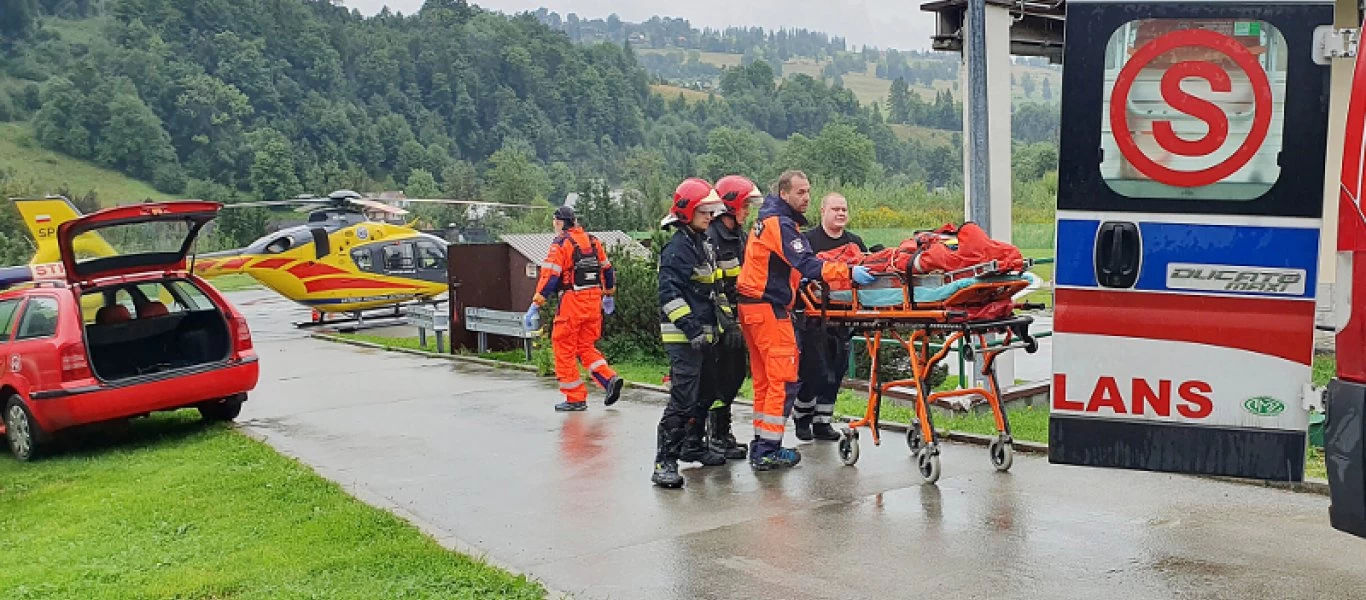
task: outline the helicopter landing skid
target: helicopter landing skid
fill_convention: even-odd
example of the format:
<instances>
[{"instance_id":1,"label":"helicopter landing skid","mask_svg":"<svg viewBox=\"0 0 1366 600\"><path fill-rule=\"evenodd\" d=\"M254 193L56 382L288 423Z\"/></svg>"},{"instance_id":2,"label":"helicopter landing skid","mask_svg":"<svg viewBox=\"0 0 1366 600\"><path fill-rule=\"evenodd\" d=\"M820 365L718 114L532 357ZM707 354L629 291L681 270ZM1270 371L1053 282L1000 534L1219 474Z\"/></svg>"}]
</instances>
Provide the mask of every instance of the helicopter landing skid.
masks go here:
<instances>
[{"instance_id":1,"label":"helicopter landing skid","mask_svg":"<svg viewBox=\"0 0 1366 600\"><path fill-rule=\"evenodd\" d=\"M317 318L309 321L295 322L295 328L306 329L325 327L332 328L341 333L351 333L366 329L407 325L403 308L414 306L433 306L443 304L444 300L439 302L413 302L393 305L392 308L374 309L345 313L349 316L338 318L328 318L328 313L319 313Z\"/></svg>"}]
</instances>

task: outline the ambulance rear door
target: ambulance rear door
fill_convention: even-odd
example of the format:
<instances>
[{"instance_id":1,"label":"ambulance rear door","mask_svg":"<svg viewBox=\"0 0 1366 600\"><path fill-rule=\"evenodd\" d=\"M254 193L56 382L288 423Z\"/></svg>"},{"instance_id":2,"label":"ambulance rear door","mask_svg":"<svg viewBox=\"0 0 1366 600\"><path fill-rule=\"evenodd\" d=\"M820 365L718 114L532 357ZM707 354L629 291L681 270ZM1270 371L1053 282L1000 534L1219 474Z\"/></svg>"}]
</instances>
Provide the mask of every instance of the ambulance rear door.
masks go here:
<instances>
[{"instance_id":1,"label":"ambulance rear door","mask_svg":"<svg viewBox=\"0 0 1366 600\"><path fill-rule=\"evenodd\" d=\"M1313 30L1333 23L1332 2L1117 2L1069 1L1065 35L1060 152L1050 457L1053 463L1286 480L1302 480L1308 414L1302 398L1311 374L1318 253L1323 199L1329 70L1313 61Z\"/></svg>"}]
</instances>

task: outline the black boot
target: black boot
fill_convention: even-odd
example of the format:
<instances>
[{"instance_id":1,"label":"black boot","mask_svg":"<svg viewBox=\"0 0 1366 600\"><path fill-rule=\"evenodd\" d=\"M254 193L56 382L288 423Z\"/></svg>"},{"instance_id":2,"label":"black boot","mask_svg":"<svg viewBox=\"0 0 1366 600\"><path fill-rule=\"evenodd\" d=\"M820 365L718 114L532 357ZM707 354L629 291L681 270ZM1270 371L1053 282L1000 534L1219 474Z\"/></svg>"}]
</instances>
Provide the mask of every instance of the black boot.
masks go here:
<instances>
[{"instance_id":1,"label":"black boot","mask_svg":"<svg viewBox=\"0 0 1366 600\"><path fill-rule=\"evenodd\" d=\"M818 440L829 441L839 441L842 437L838 431L836 431L830 423L816 423L811 428L811 433L814 438Z\"/></svg>"},{"instance_id":2,"label":"black boot","mask_svg":"<svg viewBox=\"0 0 1366 600\"><path fill-rule=\"evenodd\" d=\"M809 441L813 440L812 421L814 417L808 416L794 418L795 430L795 435L798 440L803 441Z\"/></svg>"},{"instance_id":3,"label":"black boot","mask_svg":"<svg viewBox=\"0 0 1366 600\"><path fill-rule=\"evenodd\" d=\"M709 410L710 439L712 447L729 459L743 459L747 457L747 451L745 447L739 445L731 431L731 415L728 407Z\"/></svg>"},{"instance_id":4,"label":"black boot","mask_svg":"<svg viewBox=\"0 0 1366 600\"><path fill-rule=\"evenodd\" d=\"M726 457L722 453L718 452L708 445L703 443L700 438L691 438L685 441L679 459L686 462L698 462L706 466L717 466L726 464Z\"/></svg>"},{"instance_id":5,"label":"black boot","mask_svg":"<svg viewBox=\"0 0 1366 600\"><path fill-rule=\"evenodd\" d=\"M682 487L684 483L682 476L678 472L677 462L671 459L666 459L655 463L651 480L654 485L661 487L673 489Z\"/></svg>"}]
</instances>

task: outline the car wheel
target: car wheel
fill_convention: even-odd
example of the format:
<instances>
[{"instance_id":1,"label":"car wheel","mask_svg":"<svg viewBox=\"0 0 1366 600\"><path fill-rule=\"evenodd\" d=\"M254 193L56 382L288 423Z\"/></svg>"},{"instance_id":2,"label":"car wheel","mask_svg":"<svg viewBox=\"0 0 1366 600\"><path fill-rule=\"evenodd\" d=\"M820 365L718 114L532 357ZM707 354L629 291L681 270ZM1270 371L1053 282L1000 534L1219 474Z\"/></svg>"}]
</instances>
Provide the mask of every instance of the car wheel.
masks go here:
<instances>
[{"instance_id":1,"label":"car wheel","mask_svg":"<svg viewBox=\"0 0 1366 600\"><path fill-rule=\"evenodd\" d=\"M197 407L203 419L212 422L231 421L235 419L239 416L244 398L238 397L232 397L230 398L203 403Z\"/></svg>"},{"instance_id":2,"label":"car wheel","mask_svg":"<svg viewBox=\"0 0 1366 600\"><path fill-rule=\"evenodd\" d=\"M4 409L4 419L6 427L6 439L13 455L20 461L28 461L38 456L41 442L44 438L44 433L18 395L13 395L8 400Z\"/></svg>"}]
</instances>

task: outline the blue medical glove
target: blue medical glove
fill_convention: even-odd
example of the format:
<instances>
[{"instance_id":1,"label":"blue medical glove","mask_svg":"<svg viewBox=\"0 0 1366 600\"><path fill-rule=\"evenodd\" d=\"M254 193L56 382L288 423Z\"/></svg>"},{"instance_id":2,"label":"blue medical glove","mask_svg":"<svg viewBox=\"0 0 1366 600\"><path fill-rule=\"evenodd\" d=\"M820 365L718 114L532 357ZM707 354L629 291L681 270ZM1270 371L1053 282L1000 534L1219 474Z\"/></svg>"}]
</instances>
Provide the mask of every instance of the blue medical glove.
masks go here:
<instances>
[{"instance_id":1,"label":"blue medical glove","mask_svg":"<svg viewBox=\"0 0 1366 600\"><path fill-rule=\"evenodd\" d=\"M615 307L614 296L604 296L603 301L603 309L606 315L610 315L614 313Z\"/></svg>"},{"instance_id":2,"label":"blue medical glove","mask_svg":"<svg viewBox=\"0 0 1366 600\"><path fill-rule=\"evenodd\" d=\"M851 272L853 281L860 286L872 283L875 279L871 272L864 266L859 265L852 267Z\"/></svg>"},{"instance_id":3,"label":"blue medical glove","mask_svg":"<svg viewBox=\"0 0 1366 600\"><path fill-rule=\"evenodd\" d=\"M523 323L527 331L540 329L540 322L539 307L533 303L524 316Z\"/></svg>"}]
</instances>

